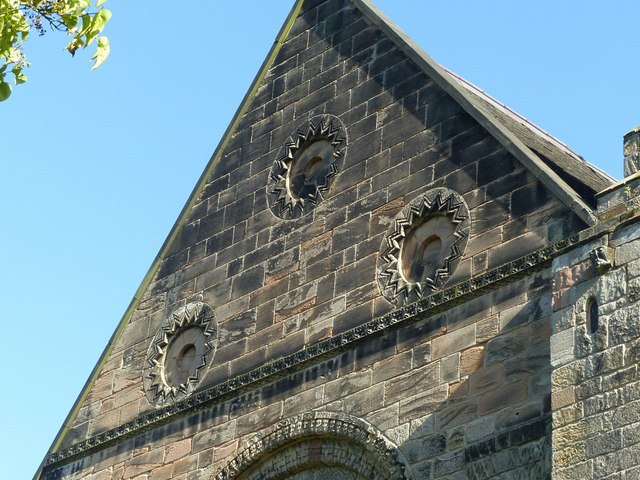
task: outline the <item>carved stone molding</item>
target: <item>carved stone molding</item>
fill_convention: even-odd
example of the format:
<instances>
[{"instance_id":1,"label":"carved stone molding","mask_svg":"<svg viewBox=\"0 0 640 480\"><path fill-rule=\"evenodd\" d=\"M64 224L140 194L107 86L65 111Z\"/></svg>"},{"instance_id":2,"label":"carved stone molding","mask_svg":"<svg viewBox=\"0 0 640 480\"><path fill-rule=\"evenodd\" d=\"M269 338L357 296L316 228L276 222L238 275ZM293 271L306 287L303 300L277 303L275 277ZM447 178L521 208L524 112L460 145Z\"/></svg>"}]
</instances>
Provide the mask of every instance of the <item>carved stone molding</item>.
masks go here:
<instances>
[{"instance_id":1,"label":"carved stone molding","mask_svg":"<svg viewBox=\"0 0 640 480\"><path fill-rule=\"evenodd\" d=\"M378 266L378 284L385 298L396 305L414 302L444 285L455 269L466 248L469 235L470 223L469 211L462 197L458 193L443 187L433 189L415 199L404 207L394 221L382 243Z\"/></svg>"},{"instance_id":2,"label":"carved stone molding","mask_svg":"<svg viewBox=\"0 0 640 480\"><path fill-rule=\"evenodd\" d=\"M307 470L315 471L331 466L345 472L349 478L378 480L387 479L413 479L408 464L395 445L376 428L359 418L344 414L329 412L310 412L298 416L283 420L256 437L215 476L215 480L257 479L268 480L279 478L289 478L289 475Z\"/></svg>"},{"instance_id":3,"label":"carved stone molding","mask_svg":"<svg viewBox=\"0 0 640 480\"><path fill-rule=\"evenodd\" d=\"M281 148L271 170L267 189L269 206L274 214L284 219L294 219L306 214L322 201L340 167L346 152L347 140L346 130L339 118L331 115L322 115L314 117L300 126Z\"/></svg>"},{"instance_id":4,"label":"carved stone molding","mask_svg":"<svg viewBox=\"0 0 640 480\"><path fill-rule=\"evenodd\" d=\"M186 305L176 310L161 326L154 337L148 350L143 377L144 388L149 402L158 407L174 403L190 395L197 386L210 364L217 346L217 324L212 309L201 301Z\"/></svg>"},{"instance_id":5,"label":"carved stone molding","mask_svg":"<svg viewBox=\"0 0 640 480\"><path fill-rule=\"evenodd\" d=\"M149 413L143 414L132 420L50 454L46 462L48 471L90 452L102 449L172 420L179 416L209 407L230 396L258 386L321 360L353 346L359 342L393 328L399 327L435 314L519 279L529 273L550 266L551 260L592 237L576 235L526 255L483 274L426 296L417 302L404 306L364 324L268 363L256 369L230 379Z\"/></svg>"}]
</instances>

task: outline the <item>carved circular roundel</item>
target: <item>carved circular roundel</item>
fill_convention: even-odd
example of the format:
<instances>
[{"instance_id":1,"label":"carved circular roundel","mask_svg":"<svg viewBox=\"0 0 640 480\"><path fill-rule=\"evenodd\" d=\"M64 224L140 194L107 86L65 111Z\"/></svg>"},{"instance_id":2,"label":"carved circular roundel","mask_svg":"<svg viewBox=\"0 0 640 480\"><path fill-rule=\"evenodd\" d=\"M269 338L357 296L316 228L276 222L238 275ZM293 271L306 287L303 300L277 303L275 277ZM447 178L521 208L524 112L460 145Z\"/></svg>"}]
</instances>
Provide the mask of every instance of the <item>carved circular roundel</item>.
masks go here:
<instances>
[{"instance_id":1,"label":"carved circular roundel","mask_svg":"<svg viewBox=\"0 0 640 480\"><path fill-rule=\"evenodd\" d=\"M211 362L217 345L217 324L212 309L201 301L186 305L176 310L169 318L165 320L153 339L147 353L143 382L148 400L158 407L175 402L189 395L197 386Z\"/></svg>"},{"instance_id":2,"label":"carved circular roundel","mask_svg":"<svg viewBox=\"0 0 640 480\"><path fill-rule=\"evenodd\" d=\"M294 135L288 138L280 150L277 158L271 170L268 187L269 205L274 214L284 219L297 218L309 212L322 200L339 168L346 151L347 140L346 131L342 123L336 116L322 115L313 118L300 126Z\"/></svg>"},{"instance_id":3,"label":"carved circular roundel","mask_svg":"<svg viewBox=\"0 0 640 480\"><path fill-rule=\"evenodd\" d=\"M382 243L378 266L378 282L383 294L390 302L399 305L416 301L445 284L455 269L466 248L470 226L469 211L462 197L452 190L445 188L436 188L419 197L404 207L397 217Z\"/></svg>"}]
</instances>

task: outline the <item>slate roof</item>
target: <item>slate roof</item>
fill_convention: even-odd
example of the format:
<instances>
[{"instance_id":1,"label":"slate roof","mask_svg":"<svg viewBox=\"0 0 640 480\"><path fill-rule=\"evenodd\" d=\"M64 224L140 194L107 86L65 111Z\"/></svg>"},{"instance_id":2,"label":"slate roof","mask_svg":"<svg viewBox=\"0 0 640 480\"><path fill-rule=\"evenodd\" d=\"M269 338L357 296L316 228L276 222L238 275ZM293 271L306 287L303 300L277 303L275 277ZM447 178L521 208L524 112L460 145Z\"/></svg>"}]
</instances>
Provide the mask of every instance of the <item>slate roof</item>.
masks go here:
<instances>
[{"instance_id":1,"label":"slate roof","mask_svg":"<svg viewBox=\"0 0 640 480\"><path fill-rule=\"evenodd\" d=\"M594 194L610 186L616 180L589 162L551 135L474 85L449 70L445 69L448 74L465 89L486 111L510 130L524 143L530 148L562 178L573 188L591 201Z\"/></svg>"}]
</instances>

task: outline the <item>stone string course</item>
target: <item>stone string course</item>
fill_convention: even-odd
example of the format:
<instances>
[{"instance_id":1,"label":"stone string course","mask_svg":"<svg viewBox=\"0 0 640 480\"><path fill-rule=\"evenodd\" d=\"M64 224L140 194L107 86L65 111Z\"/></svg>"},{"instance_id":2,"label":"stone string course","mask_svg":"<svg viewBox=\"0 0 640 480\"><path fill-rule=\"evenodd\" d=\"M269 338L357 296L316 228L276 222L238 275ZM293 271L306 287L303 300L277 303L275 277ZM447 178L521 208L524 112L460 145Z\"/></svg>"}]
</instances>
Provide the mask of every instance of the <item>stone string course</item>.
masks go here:
<instances>
[{"instance_id":1,"label":"stone string course","mask_svg":"<svg viewBox=\"0 0 640 480\"><path fill-rule=\"evenodd\" d=\"M311 361L325 358L347 348L352 348L353 344L373 335L386 332L390 328L397 327L432 315L476 295L486 292L508 282L512 282L529 272L543 267L553 258L576 244L580 239L576 236L530 254L478 277L433 294L416 303L401 308L380 318L282 358L267 364L260 368L232 379L224 383L195 394L191 397L137 418L132 421L109 430L51 455L46 464L51 465L77 456L112 443L120 439L126 439L158 424L166 423L176 415L190 413L195 409L203 408L227 396L268 381L273 377L284 374L306 365Z\"/></svg>"},{"instance_id":2,"label":"stone string course","mask_svg":"<svg viewBox=\"0 0 640 480\"><path fill-rule=\"evenodd\" d=\"M548 433L549 421L544 415L544 398L531 393L544 390L550 376L544 365L548 358L548 317L543 306L548 295L535 290L530 297L521 295L532 284L544 283L549 277L545 272L540 272L450 310L455 318L468 318L467 324L449 332L442 332L442 323L433 318L423 320L398 331L391 348L378 348L379 342L362 346L377 350L361 358L355 349L351 349L327 361L186 417L175 416L173 421L49 471L46 478L72 478L75 471L82 478L131 478L149 473L153 479L176 478L211 478L259 432L279 422L281 418L305 412L310 408L349 412L375 425L394 443L416 472L417 479L460 472L468 478L516 478L525 471L548 471L545 466L549 455ZM496 312L482 310L492 304L497 305Z\"/></svg>"}]
</instances>

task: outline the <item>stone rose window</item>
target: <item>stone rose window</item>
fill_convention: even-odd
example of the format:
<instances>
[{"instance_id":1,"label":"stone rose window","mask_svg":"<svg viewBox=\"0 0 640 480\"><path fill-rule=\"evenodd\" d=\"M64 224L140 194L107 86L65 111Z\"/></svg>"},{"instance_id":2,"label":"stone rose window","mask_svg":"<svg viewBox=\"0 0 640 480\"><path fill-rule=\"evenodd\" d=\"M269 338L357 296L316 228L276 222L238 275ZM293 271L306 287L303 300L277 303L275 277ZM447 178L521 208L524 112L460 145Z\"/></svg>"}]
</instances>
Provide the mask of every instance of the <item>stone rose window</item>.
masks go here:
<instances>
[{"instance_id":1,"label":"stone rose window","mask_svg":"<svg viewBox=\"0 0 640 480\"><path fill-rule=\"evenodd\" d=\"M202 302L194 302L178 309L164 322L154 337L148 350L143 378L143 383L149 402L159 407L179 400L189 395L197 386L211 363L217 344L217 324L211 308Z\"/></svg>"},{"instance_id":2,"label":"stone rose window","mask_svg":"<svg viewBox=\"0 0 640 480\"><path fill-rule=\"evenodd\" d=\"M268 202L273 213L282 219L294 219L306 214L322 201L340 167L346 152L347 139L345 129L342 123L336 116L322 115L313 118L300 126L281 148L271 170L268 187Z\"/></svg>"},{"instance_id":3,"label":"stone rose window","mask_svg":"<svg viewBox=\"0 0 640 480\"><path fill-rule=\"evenodd\" d=\"M399 305L416 301L445 284L455 269L466 248L470 226L469 211L462 197L452 190L445 188L436 188L419 197L404 207L394 222L383 241L378 264L378 282L383 294L390 302Z\"/></svg>"}]
</instances>

